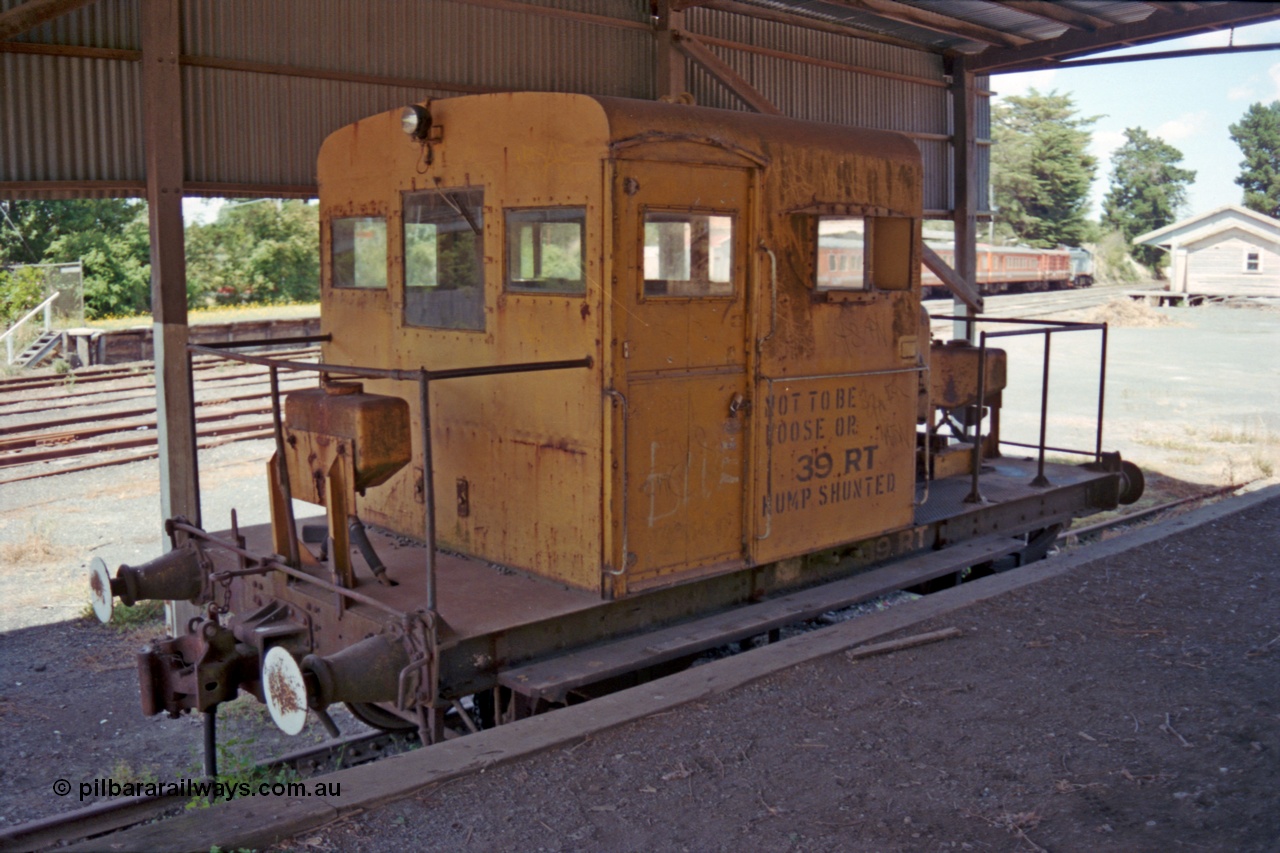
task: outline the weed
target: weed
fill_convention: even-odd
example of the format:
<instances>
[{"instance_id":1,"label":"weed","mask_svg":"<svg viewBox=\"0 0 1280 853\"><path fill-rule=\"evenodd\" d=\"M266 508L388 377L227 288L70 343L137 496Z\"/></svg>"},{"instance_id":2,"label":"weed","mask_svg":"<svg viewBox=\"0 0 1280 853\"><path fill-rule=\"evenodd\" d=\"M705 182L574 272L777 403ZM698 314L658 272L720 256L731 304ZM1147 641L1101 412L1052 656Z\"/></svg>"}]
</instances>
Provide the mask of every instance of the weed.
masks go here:
<instances>
[{"instance_id":1,"label":"weed","mask_svg":"<svg viewBox=\"0 0 1280 853\"><path fill-rule=\"evenodd\" d=\"M118 759L108 775L111 780L122 784L150 784L158 781L153 768L149 767L144 767L140 770L134 767L124 759Z\"/></svg>"},{"instance_id":2,"label":"weed","mask_svg":"<svg viewBox=\"0 0 1280 853\"><path fill-rule=\"evenodd\" d=\"M16 541L8 541L0 544L0 560L9 565L29 563L48 563L64 558L68 549L55 543L48 527L45 523L37 521L29 523L26 535Z\"/></svg>"},{"instance_id":3,"label":"weed","mask_svg":"<svg viewBox=\"0 0 1280 853\"><path fill-rule=\"evenodd\" d=\"M271 770L258 765L252 757L252 748L256 741L252 739L238 738L229 738L218 744L218 781L226 789L239 790L242 784L256 790L260 785L297 782L302 778L293 768L285 767ZM185 805L188 810L208 807L213 804L209 797L201 795L194 798Z\"/></svg>"},{"instance_id":4,"label":"weed","mask_svg":"<svg viewBox=\"0 0 1280 853\"><path fill-rule=\"evenodd\" d=\"M162 620L164 616L164 602L149 600L132 605L117 604L114 608L109 626L120 633L125 633L146 627L151 627ZM91 603L86 603L79 614L79 618L86 620L96 620L97 618Z\"/></svg>"},{"instance_id":5,"label":"weed","mask_svg":"<svg viewBox=\"0 0 1280 853\"><path fill-rule=\"evenodd\" d=\"M1275 460L1269 456L1265 455L1259 450L1255 450L1252 456L1252 461L1254 465L1265 478L1272 478L1275 474Z\"/></svg>"},{"instance_id":6,"label":"weed","mask_svg":"<svg viewBox=\"0 0 1280 853\"><path fill-rule=\"evenodd\" d=\"M188 320L191 325L272 319L308 317L318 316L319 308L318 303L296 303L290 304L228 306L190 310ZM106 317L93 320L87 324L95 328L120 329L143 325L150 326L152 319L150 314L143 315Z\"/></svg>"}]
</instances>

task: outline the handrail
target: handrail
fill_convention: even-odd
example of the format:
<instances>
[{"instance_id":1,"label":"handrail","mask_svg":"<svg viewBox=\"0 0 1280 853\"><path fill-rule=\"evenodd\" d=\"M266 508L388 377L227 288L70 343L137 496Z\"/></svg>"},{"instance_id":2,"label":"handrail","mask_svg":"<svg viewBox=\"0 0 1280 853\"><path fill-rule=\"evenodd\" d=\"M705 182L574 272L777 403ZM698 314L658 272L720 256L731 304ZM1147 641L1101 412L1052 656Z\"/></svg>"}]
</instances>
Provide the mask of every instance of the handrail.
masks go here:
<instances>
[{"instance_id":1,"label":"handrail","mask_svg":"<svg viewBox=\"0 0 1280 853\"><path fill-rule=\"evenodd\" d=\"M186 347L188 354L204 354L241 362L267 366L270 372L273 419L279 474L285 491L286 521L291 542L290 553L286 557L293 566L297 564L296 539L285 451L278 379L278 370L318 372L325 376L342 376L415 382L418 386L423 454L425 548L427 611L437 613L436 578L436 546L434 520L435 502L431 448L432 444L429 388L432 381L578 368L592 368L596 362L591 356L575 359L431 370L424 367L416 369L391 369L369 368L320 362L310 363L229 351L245 342L234 342L226 349L188 343Z\"/></svg>"},{"instance_id":2,"label":"handrail","mask_svg":"<svg viewBox=\"0 0 1280 853\"><path fill-rule=\"evenodd\" d=\"M48 297L19 320L0 336L0 340L5 340L7 347L7 363L12 364L14 360L13 351L13 340L10 336L34 316L38 312L44 309L44 331L48 331L51 324L50 305L61 295L57 291Z\"/></svg>"},{"instance_id":3,"label":"handrail","mask_svg":"<svg viewBox=\"0 0 1280 853\"><path fill-rule=\"evenodd\" d=\"M1038 463L1037 474L1030 484L1036 487L1045 487L1051 484L1045 476L1045 450L1062 450L1047 446L1046 439L1051 338L1054 333L1085 331L1101 331L1098 401L1095 432L1095 447L1093 451L1065 451L1093 456L1096 463L1102 457L1102 436L1107 358L1108 323L1098 323L1010 318L974 318L976 322L1037 327L994 332L981 331L978 349L977 415L975 422L971 489L965 503L983 503L984 499L979 489L979 475L983 458L982 414L985 401L987 340L997 338L1043 334L1044 340L1039 431L1039 443L1032 445L998 439L999 443L1038 449ZM965 319L956 317L931 315L931 319Z\"/></svg>"}]
</instances>

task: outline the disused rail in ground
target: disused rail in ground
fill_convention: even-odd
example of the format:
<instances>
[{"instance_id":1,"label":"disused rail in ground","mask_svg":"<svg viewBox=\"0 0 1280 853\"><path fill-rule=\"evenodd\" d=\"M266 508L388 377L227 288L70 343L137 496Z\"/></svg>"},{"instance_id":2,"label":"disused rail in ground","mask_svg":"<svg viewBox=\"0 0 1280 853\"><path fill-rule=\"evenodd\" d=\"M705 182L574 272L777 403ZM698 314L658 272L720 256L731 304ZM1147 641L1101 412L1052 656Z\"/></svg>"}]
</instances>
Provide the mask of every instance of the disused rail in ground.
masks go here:
<instances>
[{"instance_id":1,"label":"disused rail in ground","mask_svg":"<svg viewBox=\"0 0 1280 853\"><path fill-rule=\"evenodd\" d=\"M133 369L93 368L96 379L84 388L77 372L74 384L63 378L14 390L14 381L0 381L0 390L16 397L0 404L0 470L7 472L0 485L47 476L154 458L158 451L154 375ZM234 441L267 438L272 435L268 390L268 370L256 365L228 369L216 359L193 366L197 444L203 449ZM315 376L287 374L280 381L283 391L315 386ZM290 358L305 360L315 357L317 350L311 347L289 351ZM60 384L68 387L50 392L50 388ZM64 464L81 459L80 464Z\"/></svg>"},{"instance_id":2,"label":"disused rail in ground","mask_svg":"<svg viewBox=\"0 0 1280 853\"><path fill-rule=\"evenodd\" d=\"M0 393L7 397L21 393L21 396L0 403L0 414L16 413L13 407L32 402L62 401L84 397L150 389L154 389L154 372L151 366L141 369L136 367L108 375L90 374L80 371L52 377L42 376L39 382L22 384L26 377L0 379ZM256 375L264 371L256 367L228 366L227 362L213 357L199 357L193 360L192 374L196 380L225 381ZM282 350L277 354L287 358L297 358L316 354L318 349L311 347L306 349ZM28 392L46 390L53 392L45 394L33 394Z\"/></svg>"},{"instance_id":3,"label":"disused rail in ground","mask_svg":"<svg viewBox=\"0 0 1280 853\"><path fill-rule=\"evenodd\" d=\"M192 796L175 795L133 796L102 800L84 808L25 823L0 831L0 849L22 853L95 838L159 818L190 801ZM388 752L390 747L407 742L404 736L378 732L342 738L331 743L288 754L256 768L266 777L287 768L294 770L349 767L375 760Z\"/></svg>"}]
</instances>

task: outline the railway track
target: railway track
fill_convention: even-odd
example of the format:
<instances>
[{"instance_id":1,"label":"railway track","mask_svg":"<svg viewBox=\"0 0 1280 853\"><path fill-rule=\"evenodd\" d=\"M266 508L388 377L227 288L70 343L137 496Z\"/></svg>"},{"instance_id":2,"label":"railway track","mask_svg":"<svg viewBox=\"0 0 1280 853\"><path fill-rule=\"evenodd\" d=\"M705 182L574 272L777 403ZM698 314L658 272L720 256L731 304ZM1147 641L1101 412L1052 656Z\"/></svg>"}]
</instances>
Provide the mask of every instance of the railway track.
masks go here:
<instances>
[{"instance_id":1,"label":"railway track","mask_svg":"<svg viewBox=\"0 0 1280 853\"><path fill-rule=\"evenodd\" d=\"M70 472L154 458L158 453L154 376L146 366L91 368L62 376L46 373L0 380L0 485ZM271 436L268 369L257 365L231 365L217 358L203 357L193 360L197 444L202 450L230 442L266 438ZM285 392L315 386L315 375L282 374L281 390ZM313 348L280 353L292 359L312 360L318 352Z\"/></svg>"},{"instance_id":2,"label":"railway track","mask_svg":"<svg viewBox=\"0 0 1280 853\"><path fill-rule=\"evenodd\" d=\"M93 839L167 816L183 808L193 798L178 794L170 795L121 797L105 799L86 807L18 825L0 832L0 849L22 853ZM390 753L402 751L409 742L405 736L377 732L345 737L326 744L289 754L257 766L256 771L263 778L278 778L281 771L292 771L304 779L309 773L328 772L370 762Z\"/></svg>"},{"instance_id":3,"label":"railway track","mask_svg":"<svg viewBox=\"0 0 1280 853\"><path fill-rule=\"evenodd\" d=\"M1063 312L1087 309L1104 304L1123 295L1128 288L1115 285L1097 285L1086 289L1029 293L1004 294L985 297L985 313L994 317L1012 317L1034 319L1059 314ZM925 308L935 315L951 315L951 299L931 299L924 302ZM941 330L950 330L953 321L933 321L935 333Z\"/></svg>"}]
</instances>

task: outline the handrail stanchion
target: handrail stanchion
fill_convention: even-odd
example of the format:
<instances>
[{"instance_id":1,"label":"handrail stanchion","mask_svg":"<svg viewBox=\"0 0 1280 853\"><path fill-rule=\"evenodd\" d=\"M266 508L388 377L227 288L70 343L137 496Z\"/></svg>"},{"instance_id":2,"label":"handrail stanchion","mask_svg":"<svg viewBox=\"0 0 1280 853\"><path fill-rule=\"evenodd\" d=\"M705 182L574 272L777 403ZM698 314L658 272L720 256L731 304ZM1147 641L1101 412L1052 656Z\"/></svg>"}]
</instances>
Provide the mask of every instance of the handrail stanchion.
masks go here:
<instances>
[{"instance_id":1,"label":"handrail stanchion","mask_svg":"<svg viewBox=\"0 0 1280 853\"><path fill-rule=\"evenodd\" d=\"M1103 322L1101 330L1101 350L1097 420L1096 431L1095 462L1100 462L1102 454L1102 441L1106 370L1107 364L1108 332L1108 325Z\"/></svg>"},{"instance_id":2,"label":"handrail stanchion","mask_svg":"<svg viewBox=\"0 0 1280 853\"><path fill-rule=\"evenodd\" d=\"M435 509L431 427L430 423L429 394L430 373L423 367L419 372L418 382L419 388L419 402L421 413L423 452L423 490L425 510L424 528L427 592L427 610L434 615L437 610L436 569L436 544L434 518Z\"/></svg>"},{"instance_id":3,"label":"handrail stanchion","mask_svg":"<svg viewBox=\"0 0 1280 853\"><path fill-rule=\"evenodd\" d=\"M272 363L269 367L270 385L272 404L273 427L276 449L276 465L280 488L283 500L288 539L288 559L291 566L295 568L299 567L299 556L296 527L292 502L291 486L289 478L283 432L283 422L281 411L278 374L278 367Z\"/></svg>"},{"instance_id":4,"label":"handrail stanchion","mask_svg":"<svg viewBox=\"0 0 1280 853\"><path fill-rule=\"evenodd\" d=\"M973 437L974 443L973 459L972 484L970 494L964 499L964 503L980 503L984 501L979 488L979 478L982 460L982 424L986 385L986 350L988 332L982 331L980 335L978 366L978 382L976 412Z\"/></svg>"},{"instance_id":5,"label":"handrail stanchion","mask_svg":"<svg viewBox=\"0 0 1280 853\"><path fill-rule=\"evenodd\" d=\"M1037 487L1045 487L1052 485L1045 476L1045 452L1047 423L1047 410L1050 375L1050 356L1052 331L1047 329L1044 332L1044 350L1042 374L1042 397L1041 402L1037 475L1030 485Z\"/></svg>"}]
</instances>

